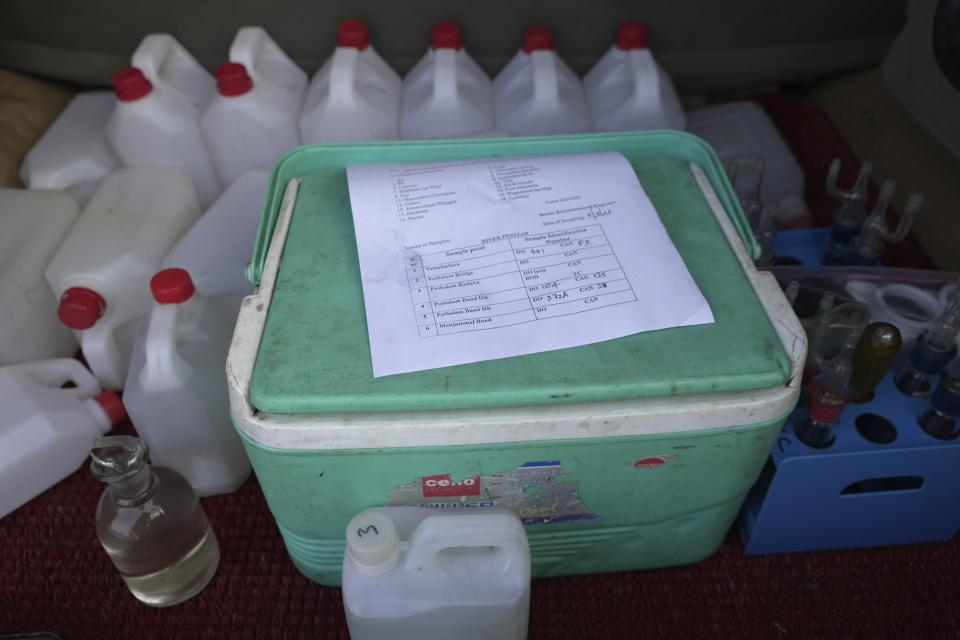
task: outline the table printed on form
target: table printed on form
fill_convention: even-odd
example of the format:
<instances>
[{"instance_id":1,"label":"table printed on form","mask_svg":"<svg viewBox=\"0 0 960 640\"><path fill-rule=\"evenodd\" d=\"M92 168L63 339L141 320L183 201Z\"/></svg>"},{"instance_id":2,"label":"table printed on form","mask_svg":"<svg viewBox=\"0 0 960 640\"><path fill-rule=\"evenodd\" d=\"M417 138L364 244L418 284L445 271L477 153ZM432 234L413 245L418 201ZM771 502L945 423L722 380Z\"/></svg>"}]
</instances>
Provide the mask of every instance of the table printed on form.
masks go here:
<instances>
[{"instance_id":1,"label":"table printed on form","mask_svg":"<svg viewBox=\"0 0 960 640\"><path fill-rule=\"evenodd\" d=\"M619 153L607 152L555 156L500 158L414 164L348 166L349 191L358 248L374 377L573 347L618 338L639 332L714 322L712 312L666 232L657 213L627 160Z\"/></svg>"}]
</instances>

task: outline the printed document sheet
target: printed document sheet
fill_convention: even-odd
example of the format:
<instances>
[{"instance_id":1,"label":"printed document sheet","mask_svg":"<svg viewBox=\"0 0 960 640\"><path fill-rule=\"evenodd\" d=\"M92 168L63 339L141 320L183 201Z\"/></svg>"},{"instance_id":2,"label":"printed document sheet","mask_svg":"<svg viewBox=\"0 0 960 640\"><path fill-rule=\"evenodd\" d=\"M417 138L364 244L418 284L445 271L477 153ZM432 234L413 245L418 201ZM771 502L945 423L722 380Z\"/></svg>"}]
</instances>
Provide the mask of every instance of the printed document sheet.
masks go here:
<instances>
[{"instance_id":1,"label":"printed document sheet","mask_svg":"<svg viewBox=\"0 0 960 640\"><path fill-rule=\"evenodd\" d=\"M714 322L711 310L689 273L627 160L617 152L502 158L435 163L349 166L347 173L359 258L374 373L376 377L578 346L613 339L639 332Z\"/></svg>"}]
</instances>

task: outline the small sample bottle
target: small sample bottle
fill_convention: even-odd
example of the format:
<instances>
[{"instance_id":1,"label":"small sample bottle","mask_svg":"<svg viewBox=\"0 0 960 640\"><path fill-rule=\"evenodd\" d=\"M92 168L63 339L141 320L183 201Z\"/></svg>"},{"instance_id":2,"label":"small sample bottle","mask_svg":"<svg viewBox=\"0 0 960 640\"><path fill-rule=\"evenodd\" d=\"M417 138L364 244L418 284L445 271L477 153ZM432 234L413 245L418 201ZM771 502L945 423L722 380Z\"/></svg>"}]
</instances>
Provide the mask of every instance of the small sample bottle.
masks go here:
<instances>
[{"instance_id":1,"label":"small sample bottle","mask_svg":"<svg viewBox=\"0 0 960 640\"><path fill-rule=\"evenodd\" d=\"M91 473L107 486L97 506L96 529L99 540L133 595L145 605L163 607L178 604L198 594L209 582L217 570L220 554L218 542L192 487L178 472L161 466L152 467L147 463L148 449L142 441L130 436L97 437L91 450Z\"/></svg>"},{"instance_id":2,"label":"small sample bottle","mask_svg":"<svg viewBox=\"0 0 960 640\"><path fill-rule=\"evenodd\" d=\"M831 314L835 300L833 292L827 292L820 298L818 310L811 323L807 326L808 342L808 351L803 376L804 385L813 378L819 370L821 360L823 356L823 348L826 335L831 323Z\"/></svg>"},{"instance_id":3,"label":"small sample bottle","mask_svg":"<svg viewBox=\"0 0 960 640\"><path fill-rule=\"evenodd\" d=\"M828 448L835 442L833 427L850 398L848 383L852 368L851 360L846 356L837 356L825 363L820 372L808 387L807 411L794 425L795 434L805 444L814 448Z\"/></svg>"},{"instance_id":4,"label":"small sample bottle","mask_svg":"<svg viewBox=\"0 0 960 640\"><path fill-rule=\"evenodd\" d=\"M871 162L864 162L854 184L848 189L838 189L837 184L841 164L837 157L830 165L825 187L828 196L840 203L834 212L829 243L825 251L823 264L841 264L845 262L847 253L847 245L860 230L865 216L865 202L867 194L867 185L872 166Z\"/></svg>"},{"instance_id":5,"label":"small sample bottle","mask_svg":"<svg viewBox=\"0 0 960 640\"><path fill-rule=\"evenodd\" d=\"M895 230L889 230L886 220L886 210L894 190L892 182L885 182L875 208L864 224L859 234L853 238L849 246L848 261L852 264L864 266L873 266L878 265L888 243L899 242L905 238L922 206L923 198L920 194L912 194L909 198Z\"/></svg>"},{"instance_id":6,"label":"small sample bottle","mask_svg":"<svg viewBox=\"0 0 960 640\"><path fill-rule=\"evenodd\" d=\"M931 398L931 407L918 417L918 423L925 432L936 438L944 440L953 440L958 436L957 419L960 415L960 358L956 358L940 375L939 382Z\"/></svg>"},{"instance_id":7,"label":"small sample bottle","mask_svg":"<svg viewBox=\"0 0 960 640\"><path fill-rule=\"evenodd\" d=\"M929 398L932 390L931 377L938 374L953 358L957 352L955 341L960 328L960 287L957 287L943 312L931 325L928 330L919 336L905 364L895 378L895 383L898 389L907 396L921 398Z\"/></svg>"},{"instance_id":8,"label":"small sample bottle","mask_svg":"<svg viewBox=\"0 0 960 640\"><path fill-rule=\"evenodd\" d=\"M741 205L761 250L760 256L755 260L755 264L759 267L771 266L775 261L774 242L776 235L776 224L774 212L762 202L761 193L766 166L764 158L758 156L753 163L753 183L747 196L741 201ZM735 173L732 179L735 185L736 177Z\"/></svg>"},{"instance_id":9,"label":"small sample bottle","mask_svg":"<svg viewBox=\"0 0 960 640\"><path fill-rule=\"evenodd\" d=\"M872 391L881 382L891 366L902 345L902 337L898 328L890 323L882 322L875 322L866 326L853 354L853 370L850 381L853 402L868 402L872 397Z\"/></svg>"}]
</instances>

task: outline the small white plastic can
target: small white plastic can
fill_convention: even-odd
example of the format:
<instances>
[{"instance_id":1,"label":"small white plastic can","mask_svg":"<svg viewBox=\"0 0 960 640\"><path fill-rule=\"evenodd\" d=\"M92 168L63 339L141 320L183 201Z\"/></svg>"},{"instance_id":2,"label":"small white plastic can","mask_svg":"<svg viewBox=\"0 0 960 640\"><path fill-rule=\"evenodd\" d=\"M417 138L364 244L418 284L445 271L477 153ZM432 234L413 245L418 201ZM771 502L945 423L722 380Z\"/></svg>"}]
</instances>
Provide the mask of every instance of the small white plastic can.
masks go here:
<instances>
[{"instance_id":1,"label":"small white plastic can","mask_svg":"<svg viewBox=\"0 0 960 640\"><path fill-rule=\"evenodd\" d=\"M175 168L122 169L105 180L58 250L45 272L47 282L60 305L55 311L63 325L75 330L88 365L104 387L121 389L126 376L132 343L140 324L151 308L149 281L172 246L199 216L200 210L191 181L182 170Z\"/></svg>"},{"instance_id":2,"label":"small white plastic can","mask_svg":"<svg viewBox=\"0 0 960 640\"><path fill-rule=\"evenodd\" d=\"M244 64L232 62L220 65L216 70L218 93L207 106L201 119L201 128L221 184L229 186L247 170L259 168L270 168L283 154L299 145L300 139L297 123L301 97L270 82L253 80Z\"/></svg>"},{"instance_id":3,"label":"small white plastic can","mask_svg":"<svg viewBox=\"0 0 960 640\"><path fill-rule=\"evenodd\" d=\"M479 136L494 129L493 95L492 82L465 49L460 27L456 22L447 21L436 24L431 32L431 47L404 79L401 119L401 139L453 138Z\"/></svg>"},{"instance_id":4,"label":"small white plastic can","mask_svg":"<svg viewBox=\"0 0 960 640\"><path fill-rule=\"evenodd\" d=\"M0 396L4 402L4 417L0 430L0 519L6 515L72 473L86 460L92 441L126 418L122 403L114 391L102 391L93 375L76 359L63 358L38 361L0 368ZM70 388L62 388L66 382L73 383Z\"/></svg>"},{"instance_id":5,"label":"small white plastic can","mask_svg":"<svg viewBox=\"0 0 960 640\"><path fill-rule=\"evenodd\" d=\"M85 206L102 180L117 168L118 163L103 132L103 128L114 110L116 99L111 91L91 91L77 94L26 156L20 171L20 177L29 189L60 189L70 193L81 208Z\"/></svg>"},{"instance_id":6,"label":"small white plastic can","mask_svg":"<svg viewBox=\"0 0 960 640\"><path fill-rule=\"evenodd\" d=\"M56 316L57 303L44 278L44 272L78 217L78 207L69 194L50 190L0 189L0 218L3 222L0 234L0 340L0 366L74 355L77 349L77 340L71 331L60 323Z\"/></svg>"},{"instance_id":7,"label":"small white plastic can","mask_svg":"<svg viewBox=\"0 0 960 640\"><path fill-rule=\"evenodd\" d=\"M350 19L343 22L339 28L336 48L333 55L323 64L312 80L308 89L300 122L301 139L306 143L330 141L393 140L399 138L400 109L402 85L400 77L378 54L371 43L367 27L362 21Z\"/></svg>"},{"instance_id":8,"label":"small white plastic can","mask_svg":"<svg viewBox=\"0 0 960 640\"><path fill-rule=\"evenodd\" d=\"M523 640L527 635L530 589L530 555L526 534L519 518L510 511L446 512L420 507L390 507L365 510L353 518L347 526L342 581L344 607L352 640L422 640L426 638L441 640Z\"/></svg>"},{"instance_id":9,"label":"small white plastic can","mask_svg":"<svg viewBox=\"0 0 960 640\"><path fill-rule=\"evenodd\" d=\"M220 307L196 292L189 274L184 269L170 268L159 272L150 280L150 289L155 302L147 322L134 347L124 391L124 401L131 419L139 435L149 446L154 462L174 469L187 478L199 495L206 496L235 491L249 476L251 466L239 436L231 423L224 365L234 324L233 318Z\"/></svg>"},{"instance_id":10,"label":"small white plastic can","mask_svg":"<svg viewBox=\"0 0 960 640\"><path fill-rule=\"evenodd\" d=\"M545 27L529 27L525 32L522 47L493 80L496 128L512 135L547 135L580 133L590 131L591 121L582 86L578 77L556 53L553 32Z\"/></svg>"},{"instance_id":11,"label":"small white plastic can","mask_svg":"<svg viewBox=\"0 0 960 640\"><path fill-rule=\"evenodd\" d=\"M201 132L200 121L201 112L194 102L179 92L162 85L154 85L139 68L131 67L118 71L113 78L118 105L106 124L105 132L112 148L123 166L143 168L158 167L178 167L184 170L193 181L201 206L206 207L220 194L221 186Z\"/></svg>"},{"instance_id":12,"label":"small white plastic can","mask_svg":"<svg viewBox=\"0 0 960 640\"><path fill-rule=\"evenodd\" d=\"M645 22L627 21L619 25L614 44L584 77L583 84L595 131L619 131L661 129L685 129L686 117L670 78L656 62L648 46L648 30Z\"/></svg>"}]
</instances>

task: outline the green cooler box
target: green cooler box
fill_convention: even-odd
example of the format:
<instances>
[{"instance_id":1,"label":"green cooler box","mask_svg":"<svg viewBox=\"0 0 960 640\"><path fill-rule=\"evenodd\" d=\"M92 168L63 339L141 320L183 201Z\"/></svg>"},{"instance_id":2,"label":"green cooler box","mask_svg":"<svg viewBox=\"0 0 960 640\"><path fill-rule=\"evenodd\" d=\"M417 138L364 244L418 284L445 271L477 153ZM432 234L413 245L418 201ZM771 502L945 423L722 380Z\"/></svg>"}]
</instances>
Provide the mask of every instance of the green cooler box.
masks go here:
<instances>
[{"instance_id":1,"label":"green cooler box","mask_svg":"<svg viewBox=\"0 0 960 640\"><path fill-rule=\"evenodd\" d=\"M717 550L797 399L807 339L772 275L755 271L751 258L757 247L716 156L704 141L675 131L536 138L314 145L293 150L275 167L248 276L258 288L242 305L227 363L232 415L294 564L310 579L328 585L339 585L346 524L359 510L382 505L421 505L444 509L512 508L527 526L535 577L661 567L699 561ZM580 347L379 378L373 376L345 167L350 165L576 153L618 150L628 159L716 318L713 324L653 331Z\"/></svg>"}]
</instances>

